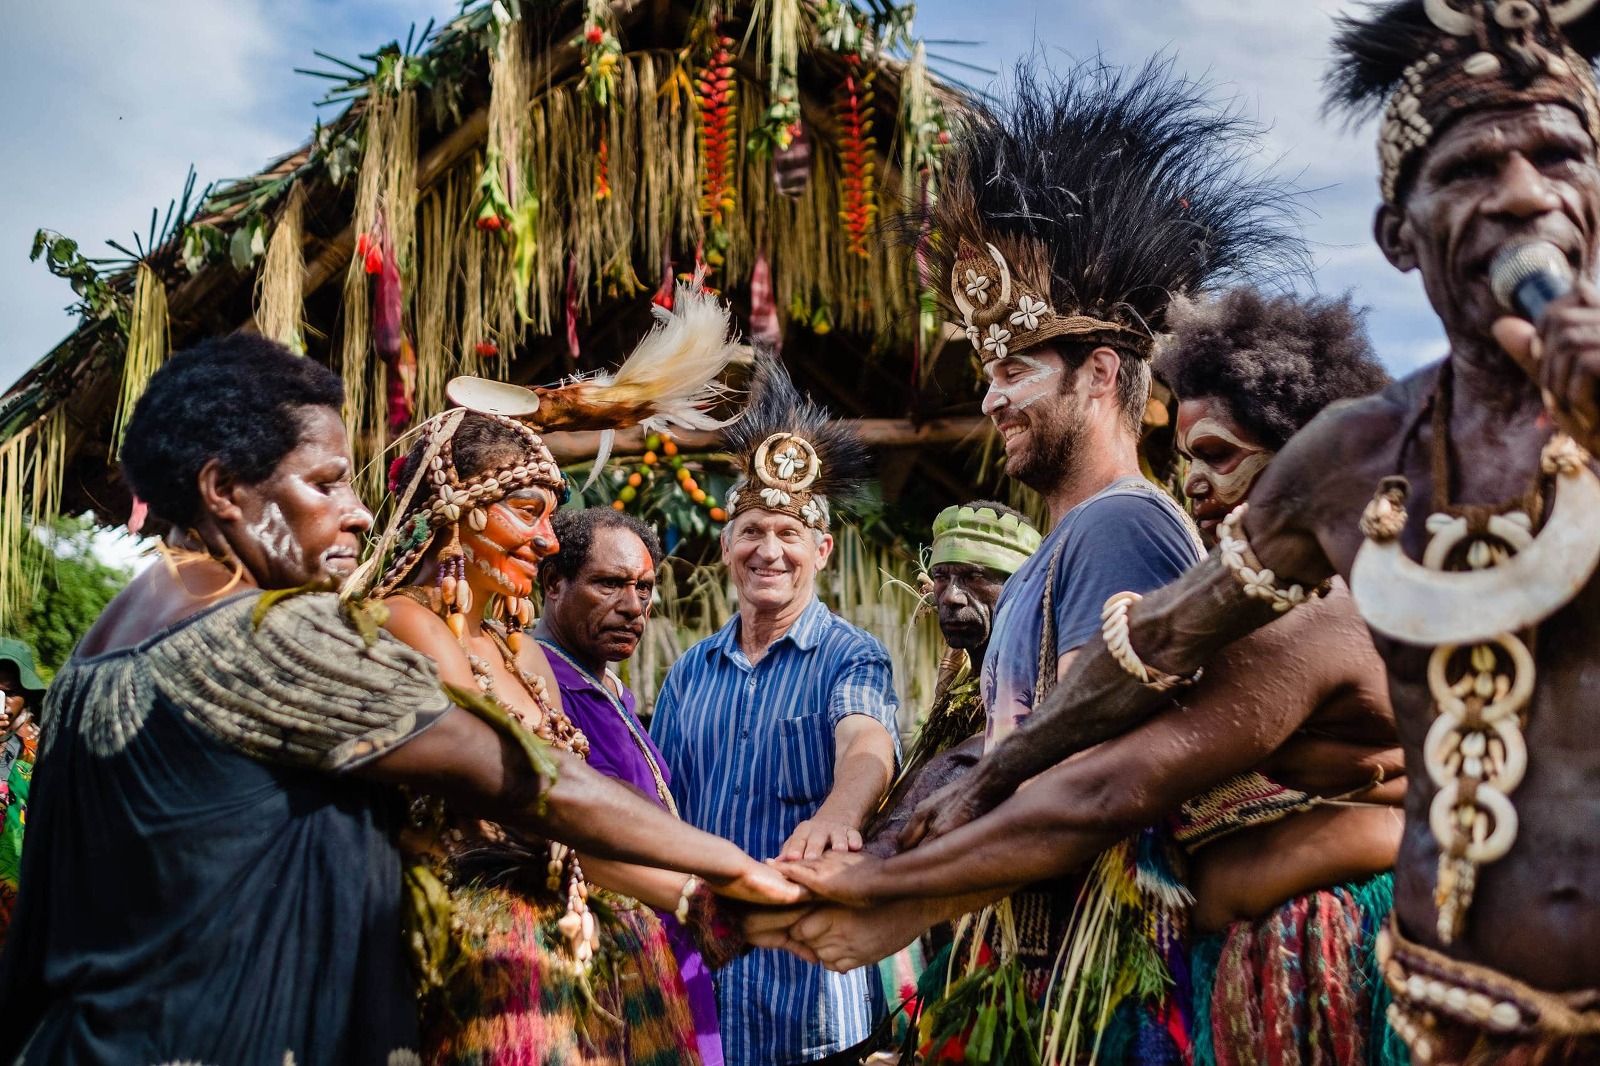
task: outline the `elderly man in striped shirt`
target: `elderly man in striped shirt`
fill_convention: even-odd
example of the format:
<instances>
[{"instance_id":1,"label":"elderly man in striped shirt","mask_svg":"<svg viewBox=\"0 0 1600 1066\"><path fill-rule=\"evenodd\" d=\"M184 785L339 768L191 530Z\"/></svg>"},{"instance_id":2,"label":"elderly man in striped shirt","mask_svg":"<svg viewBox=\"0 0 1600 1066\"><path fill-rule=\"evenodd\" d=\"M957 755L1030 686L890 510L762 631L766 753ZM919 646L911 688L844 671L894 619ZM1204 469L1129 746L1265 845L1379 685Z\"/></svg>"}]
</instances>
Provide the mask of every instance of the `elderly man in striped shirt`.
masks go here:
<instances>
[{"instance_id":1,"label":"elderly man in striped shirt","mask_svg":"<svg viewBox=\"0 0 1600 1066\"><path fill-rule=\"evenodd\" d=\"M744 461L744 478L728 498L729 521L722 534L722 554L738 595L739 614L718 633L696 645L670 670L656 705L653 735L671 772L673 793L684 819L762 856L815 857L830 849L859 850L862 826L891 779L897 754L894 693L888 653L877 639L833 615L816 597L815 580L831 554L830 505L857 491L869 464L861 444L800 395L774 361L759 365L750 408L727 434L729 450ZM871 967L839 975L780 951L759 950L731 964L716 975L725 1053L728 1066L859 1063L886 1008L881 984Z\"/></svg>"}]
</instances>

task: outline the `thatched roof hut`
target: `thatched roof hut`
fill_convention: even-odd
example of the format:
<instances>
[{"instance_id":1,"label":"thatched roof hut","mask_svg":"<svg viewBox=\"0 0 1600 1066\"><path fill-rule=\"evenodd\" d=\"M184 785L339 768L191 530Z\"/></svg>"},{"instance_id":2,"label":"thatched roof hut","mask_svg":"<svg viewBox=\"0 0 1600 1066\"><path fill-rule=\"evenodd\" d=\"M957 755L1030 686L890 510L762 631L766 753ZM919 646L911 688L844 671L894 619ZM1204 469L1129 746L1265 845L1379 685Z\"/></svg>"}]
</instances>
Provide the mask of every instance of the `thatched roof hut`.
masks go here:
<instances>
[{"instance_id":1,"label":"thatched roof hut","mask_svg":"<svg viewBox=\"0 0 1600 1066\"><path fill-rule=\"evenodd\" d=\"M798 383L861 426L882 452L886 496L916 483L914 506L923 511L973 491L953 470L949 449L980 425L967 357L935 362L945 338L910 255L876 239L879 225L936 192L941 147L963 98L931 75L905 8L874 0L495 0L468 4L449 23L350 62L324 57L340 114L259 174L184 197L122 262L87 259L71 240L42 230L34 252L81 294L81 325L0 398L0 618L18 601L17 546L28 522L90 508L112 523L127 520L132 502L111 458L127 411L165 355L205 336L246 328L279 338L342 372L349 395L347 414L367 496L377 496L386 446L409 424L441 408L445 380L469 372L532 384L612 366L647 327L650 301L674 276L703 267L733 302L751 338L779 344ZM589 442L569 439L557 448L580 459Z\"/></svg>"}]
</instances>

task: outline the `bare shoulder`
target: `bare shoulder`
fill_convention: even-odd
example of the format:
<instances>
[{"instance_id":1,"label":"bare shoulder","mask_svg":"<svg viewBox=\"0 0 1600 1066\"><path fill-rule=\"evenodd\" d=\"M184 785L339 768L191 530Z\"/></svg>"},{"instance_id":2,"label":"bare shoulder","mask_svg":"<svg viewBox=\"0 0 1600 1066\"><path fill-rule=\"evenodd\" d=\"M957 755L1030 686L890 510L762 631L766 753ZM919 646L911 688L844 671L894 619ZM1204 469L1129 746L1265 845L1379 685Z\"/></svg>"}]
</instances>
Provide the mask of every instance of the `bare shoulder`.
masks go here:
<instances>
[{"instance_id":1,"label":"bare shoulder","mask_svg":"<svg viewBox=\"0 0 1600 1066\"><path fill-rule=\"evenodd\" d=\"M387 597L384 602L390 613L384 627L396 638L434 661L444 682L464 687L475 686L475 680L465 654L448 625L428 608L404 595Z\"/></svg>"},{"instance_id":2,"label":"bare shoulder","mask_svg":"<svg viewBox=\"0 0 1600 1066\"><path fill-rule=\"evenodd\" d=\"M560 684L550 660L550 655L540 640L526 639L517 655L517 666L529 675L542 678L546 684L546 697L557 710L564 710L564 703Z\"/></svg>"},{"instance_id":3,"label":"bare shoulder","mask_svg":"<svg viewBox=\"0 0 1600 1066\"><path fill-rule=\"evenodd\" d=\"M149 637L251 587L240 583L239 576L210 558L176 561L168 560L148 568L138 575L111 600L74 651L77 657L84 658L137 645Z\"/></svg>"},{"instance_id":4,"label":"bare shoulder","mask_svg":"<svg viewBox=\"0 0 1600 1066\"><path fill-rule=\"evenodd\" d=\"M1392 463L1401 439L1413 423L1432 391L1439 365L1430 365L1370 396L1336 402L1324 410L1287 443L1262 480L1272 479L1283 492L1291 481L1304 485L1303 492L1315 491L1349 473L1352 465L1361 468Z\"/></svg>"}]
</instances>

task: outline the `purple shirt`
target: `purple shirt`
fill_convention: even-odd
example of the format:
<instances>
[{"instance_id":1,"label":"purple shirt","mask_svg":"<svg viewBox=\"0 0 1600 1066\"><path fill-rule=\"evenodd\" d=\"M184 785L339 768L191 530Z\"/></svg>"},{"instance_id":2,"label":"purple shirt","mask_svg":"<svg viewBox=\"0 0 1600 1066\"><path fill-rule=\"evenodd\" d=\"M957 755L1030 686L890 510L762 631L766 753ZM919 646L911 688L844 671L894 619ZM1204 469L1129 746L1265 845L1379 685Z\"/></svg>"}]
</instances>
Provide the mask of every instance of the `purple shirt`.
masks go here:
<instances>
[{"instance_id":1,"label":"purple shirt","mask_svg":"<svg viewBox=\"0 0 1600 1066\"><path fill-rule=\"evenodd\" d=\"M668 798L669 772L650 736L635 716L635 695L618 681L620 699L555 643L539 640L557 680L563 711L589 741L588 765L600 773L634 786L649 798L676 814ZM686 987L703 1066L724 1066L714 984L709 970L696 947L692 935L668 912L656 911L664 925Z\"/></svg>"}]
</instances>

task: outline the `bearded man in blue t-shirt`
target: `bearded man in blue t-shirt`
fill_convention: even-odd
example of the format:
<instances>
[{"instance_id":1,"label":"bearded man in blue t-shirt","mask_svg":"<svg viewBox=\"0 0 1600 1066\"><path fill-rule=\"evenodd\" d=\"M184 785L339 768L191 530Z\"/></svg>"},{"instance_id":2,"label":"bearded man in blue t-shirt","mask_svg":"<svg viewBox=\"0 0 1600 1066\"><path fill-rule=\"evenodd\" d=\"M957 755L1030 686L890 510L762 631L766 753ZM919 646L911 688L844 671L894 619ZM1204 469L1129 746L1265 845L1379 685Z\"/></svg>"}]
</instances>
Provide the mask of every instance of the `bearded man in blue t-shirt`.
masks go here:
<instances>
[{"instance_id":1,"label":"bearded man in blue t-shirt","mask_svg":"<svg viewBox=\"0 0 1600 1066\"><path fill-rule=\"evenodd\" d=\"M1011 347L1000 357L986 351L984 409L1005 440L1005 472L1042 495L1049 509L1052 530L1036 553L1007 582L997 606L992 637L982 668L982 696L988 712L987 746L992 747L1011 732L1070 663L1078 648L1100 632L1102 607L1110 596L1122 591L1146 592L1161 587L1199 560L1202 551L1196 530L1173 499L1141 476L1137 448L1150 382L1149 359L1132 347L1081 341L1054 341L1020 352Z\"/></svg>"}]
</instances>

